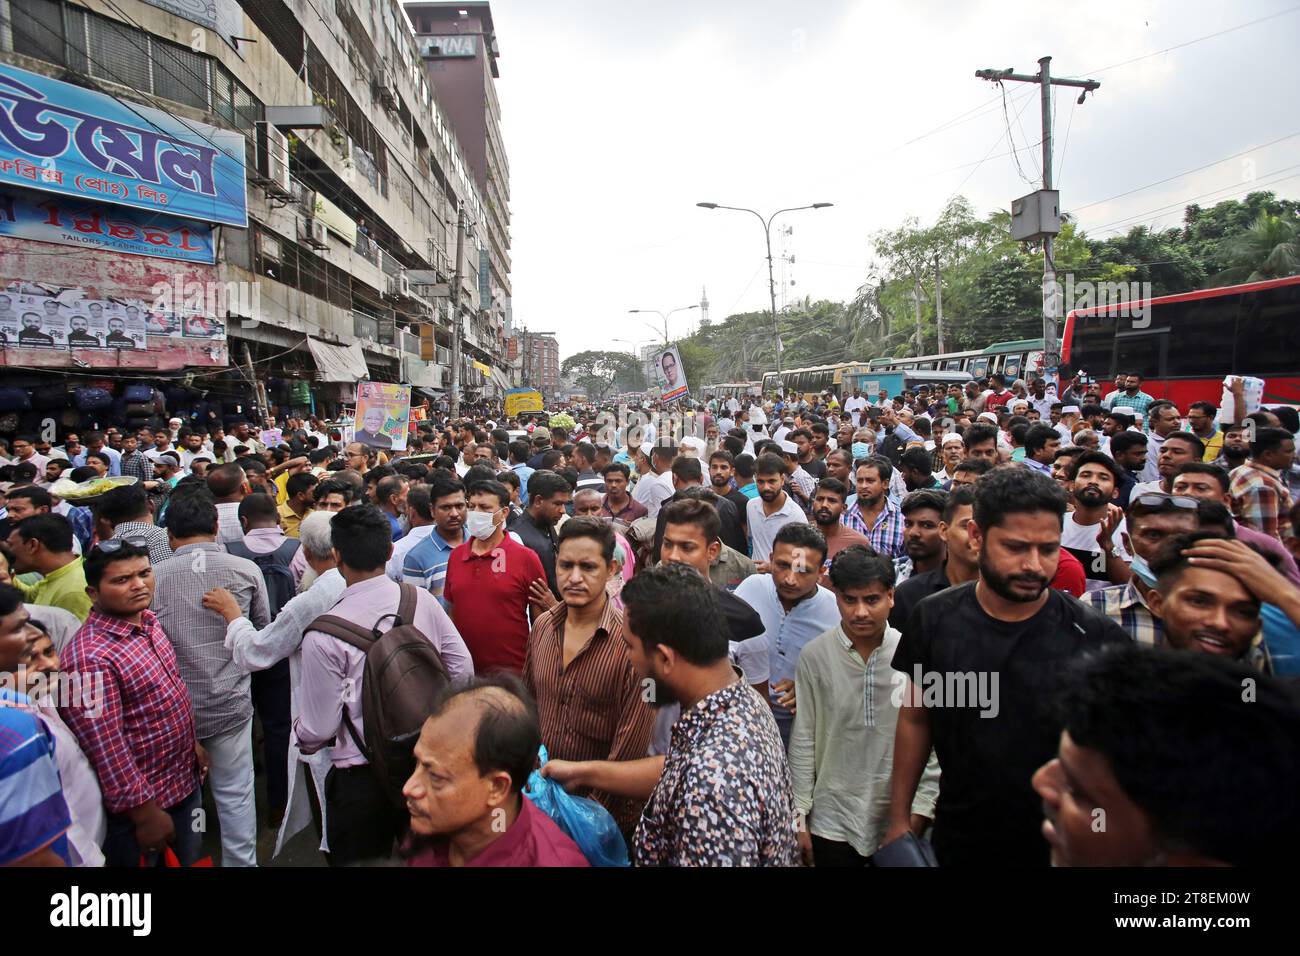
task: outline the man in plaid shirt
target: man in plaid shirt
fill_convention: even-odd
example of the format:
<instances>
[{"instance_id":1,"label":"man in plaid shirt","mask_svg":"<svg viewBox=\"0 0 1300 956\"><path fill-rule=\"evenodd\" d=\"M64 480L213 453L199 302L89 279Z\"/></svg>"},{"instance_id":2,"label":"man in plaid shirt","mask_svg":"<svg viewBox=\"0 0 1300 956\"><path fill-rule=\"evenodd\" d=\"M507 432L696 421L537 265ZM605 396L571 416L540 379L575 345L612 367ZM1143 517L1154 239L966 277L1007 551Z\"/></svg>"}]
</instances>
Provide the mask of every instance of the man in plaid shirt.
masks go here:
<instances>
[{"instance_id":1,"label":"man in plaid shirt","mask_svg":"<svg viewBox=\"0 0 1300 956\"><path fill-rule=\"evenodd\" d=\"M865 536L876 551L892 559L906 556L904 541L904 518L899 507L889 500L888 491L893 469L887 458L877 456L860 462L856 469L857 498L853 506L844 512L841 523Z\"/></svg>"},{"instance_id":2,"label":"man in plaid shirt","mask_svg":"<svg viewBox=\"0 0 1300 956\"><path fill-rule=\"evenodd\" d=\"M1141 416L1145 422L1147 409L1155 399L1150 395L1141 390L1142 378L1141 374L1127 374L1123 390L1117 390L1106 396L1102 403L1104 408L1109 411L1117 410L1125 408L1132 409L1133 413Z\"/></svg>"},{"instance_id":3,"label":"man in plaid shirt","mask_svg":"<svg viewBox=\"0 0 1300 956\"><path fill-rule=\"evenodd\" d=\"M1285 478L1295 458L1295 442L1292 434L1281 428L1261 428L1250 445L1251 460L1232 471L1229 490L1236 519L1243 525L1279 539L1290 536L1289 513L1293 502Z\"/></svg>"},{"instance_id":4,"label":"man in plaid shirt","mask_svg":"<svg viewBox=\"0 0 1300 956\"><path fill-rule=\"evenodd\" d=\"M107 866L157 865L163 849L170 843L183 865L192 865L198 858L201 835L194 825L194 814L201 806L200 785L208 760L197 740L188 692L179 674L172 646L149 607L155 589L147 547L107 540L91 551L84 568L93 610L62 654L62 671L75 675L95 693L77 696L60 712L96 771L109 817L104 849Z\"/></svg>"},{"instance_id":5,"label":"man in plaid shirt","mask_svg":"<svg viewBox=\"0 0 1300 956\"><path fill-rule=\"evenodd\" d=\"M153 463L138 448L138 439L136 435L128 433L122 436L121 467L121 474L125 476L136 477L141 483L154 480Z\"/></svg>"}]
</instances>

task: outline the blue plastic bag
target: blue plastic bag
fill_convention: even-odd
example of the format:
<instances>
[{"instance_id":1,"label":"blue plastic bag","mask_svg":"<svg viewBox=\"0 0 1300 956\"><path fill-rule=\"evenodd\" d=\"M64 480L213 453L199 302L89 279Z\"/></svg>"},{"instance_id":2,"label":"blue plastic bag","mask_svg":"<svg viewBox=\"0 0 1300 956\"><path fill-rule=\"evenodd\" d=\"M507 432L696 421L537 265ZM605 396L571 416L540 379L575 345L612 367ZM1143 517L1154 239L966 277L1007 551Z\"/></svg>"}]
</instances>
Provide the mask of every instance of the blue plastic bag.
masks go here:
<instances>
[{"instance_id":1,"label":"blue plastic bag","mask_svg":"<svg viewBox=\"0 0 1300 956\"><path fill-rule=\"evenodd\" d=\"M575 842L592 867L626 867L630 865L626 844L614 818L605 808L592 799L570 795L558 784L534 770L529 776L524 794L568 836ZM545 764L549 757L543 745L539 750L539 766Z\"/></svg>"}]
</instances>

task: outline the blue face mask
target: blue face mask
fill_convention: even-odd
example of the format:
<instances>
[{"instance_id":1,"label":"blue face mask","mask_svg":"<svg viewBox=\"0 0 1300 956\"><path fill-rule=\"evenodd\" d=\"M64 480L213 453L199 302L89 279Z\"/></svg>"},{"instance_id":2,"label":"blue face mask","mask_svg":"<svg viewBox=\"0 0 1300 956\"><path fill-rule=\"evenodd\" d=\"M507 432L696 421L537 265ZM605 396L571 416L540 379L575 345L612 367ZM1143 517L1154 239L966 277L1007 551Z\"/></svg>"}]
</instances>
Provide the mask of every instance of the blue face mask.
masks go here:
<instances>
[{"instance_id":1,"label":"blue face mask","mask_svg":"<svg viewBox=\"0 0 1300 956\"><path fill-rule=\"evenodd\" d=\"M1130 569L1133 574L1144 584L1149 587L1154 587L1157 582L1157 578L1152 572L1146 560L1137 554L1133 554Z\"/></svg>"},{"instance_id":2,"label":"blue face mask","mask_svg":"<svg viewBox=\"0 0 1300 956\"><path fill-rule=\"evenodd\" d=\"M855 461L869 457L871 453L871 446L863 442L854 442L851 446L851 452Z\"/></svg>"}]
</instances>

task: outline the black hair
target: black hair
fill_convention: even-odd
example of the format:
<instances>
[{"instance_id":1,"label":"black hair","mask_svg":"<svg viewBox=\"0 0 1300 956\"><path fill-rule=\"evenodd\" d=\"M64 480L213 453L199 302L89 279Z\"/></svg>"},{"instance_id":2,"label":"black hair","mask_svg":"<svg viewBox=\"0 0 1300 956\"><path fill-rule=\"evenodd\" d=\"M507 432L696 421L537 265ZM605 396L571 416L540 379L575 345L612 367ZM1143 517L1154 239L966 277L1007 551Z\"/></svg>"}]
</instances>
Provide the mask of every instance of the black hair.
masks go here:
<instances>
[{"instance_id":1,"label":"black hair","mask_svg":"<svg viewBox=\"0 0 1300 956\"><path fill-rule=\"evenodd\" d=\"M630 480L630 469L625 463L617 461L612 461L601 470L601 476L604 477L612 473L620 473L625 479Z\"/></svg>"},{"instance_id":2,"label":"black hair","mask_svg":"<svg viewBox=\"0 0 1300 956\"><path fill-rule=\"evenodd\" d=\"M777 533L773 540L773 552L777 544L787 544L794 547L818 552L821 556L816 563L819 565L824 562L828 551L828 547L824 534L812 525L801 522L792 522L783 526Z\"/></svg>"},{"instance_id":3,"label":"black hair","mask_svg":"<svg viewBox=\"0 0 1300 956\"><path fill-rule=\"evenodd\" d=\"M1204 442L1198 437L1190 432L1183 431L1179 431L1171 434L1165 438L1165 442L1176 440L1180 440L1190 445L1195 457L1198 461L1203 457L1205 449Z\"/></svg>"},{"instance_id":4,"label":"black hair","mask_svg":"<svg viewBox=\"0 0 1300 956\"><path fill-rule=\"evenodd\" d=\"M1208 500L1199 500L1197 507L1198 530L1205 531L1223 531L1222 535L1232 539L1236 539L1235 522L1227 506L1222 501Z\"/></svg>"},{"instance_id":5,"label":"black hair","mask_svg":"<svg viewBox=\"0 0 1300 956\"><path fill-rule=\"evenodd\" d=\"M330 494L339 494L343 496L345 504L350 504L354 497L355 490L351 483L334 478L330 478L318 482L313 491L313 498L317 503Z\"/></svg>"},{"instance_id":6,"label":"black hair","mask_svg":"<svg viewBox=\"0 0 1300 956\"><path fill-rule=\"evenodd\" d=\"M318 482L318 478L309 472L300 472L288 477L285 486L287 497L292 498L315 487Z\"/></svg>"},{"instance_id":7,"label":"black hair","mask_svg":"<svg viewBox=\"0 0 1300 956\"><path fill-rule=\"evenodd\" d=\"M16 523L12 529L25 542L38 541L50 552L61 554L71 552L73 548L73 530L70 521L61 514L35 514Z\"/></svg>"},{"instance_id":8,"label":"black hair","mask_svg":"<svg viewBox=\"0 0 1300 956\"><path fill-rule=\"evenodd\" d=\"M716 507L711 503L700 498L688 497L684 495L664 505L662 510L664 527L670 524L677 525L693 525L700 529L707 544L721 539L721 521Z\"/></svg>"},{"instance_id":9,"label":"black hair","mask_svg":"<svg viewBox=\"0 0 1300 956\"><path fill-rule=\"evenodd\" d=\"M469 485L466 491L466 499L478 494L490 494L496 496L501 507L508 507L511 498L509 490L499 481L494 479L476 481ZM443 492L447 494L452 492Z\"/></svg>"},{"instance_id":10,"label":"black hair","mask_svg":"<svg viewBox=\"0 0 1300 956\"><path fill-rule=\"evenodd\" d=\"M1270 427L1257 428L1254 439L1250 442L1251 457L1256 457L1262 454L1278 449L1284 441L1293 440L1293 433L1289 432L1282 428Z\"/></svg>"},{"instance_id":11,"label":"black hair","mask_svg":"<svg viewBox=\"0 0 1300 956\"><path fill-rule=\"evenodd\" d=\"M1042 473L1023 467L993 469L977 482L973 514L976 525L985 532L1001 523L1008 514L1048 512L1056 516L1060 528L1067 505L1065 493L1057 482Z\"/></svg>"},{"instance_id":12,"label":"black hair","mask_svg":"<svg viewBox=\"0 0 1300 956\"><path fill-rule=\"evenodd\" d=\"M624 585L621 596L626 608L626 626L648 648L659 644L671 648L686 661L697 666L709 666L725 659L729 649L728 631L717 594L712 584L690 567L669 563L642 569Z\"/></svg>"},{"instance_id":13,"label":"black hair","mask_svg":"<svg viewBox=\"0 0 1300 956\"><path fill-rule=\"evenodd\" d=\"M834 478L829 477L818 480L814 494L823 491L828 491L838 495L842 501L846 501L849 494L847 486L841 481Z\"/></svg>"},{"instance_id":14,"label":"black hair","mask_svg":"<svg viewBox=\"0 0 1300 956\"><path fill-rule=\"evenodd\" d=\"M905 517L915 511L928 509L933 510L941 515L944 512L947 500L947 493L937 489L921 489L910 493L904 497L900 507L901 512Z\"/></svg>"},{"instance_id":15,"label":"black hair","mask_svg":"<svg viewBox=\"0 0 1300 956\"><path fill-rule=\"evenodd\" d=\"M589 464L593 464L596 456L596 451L594 446L588 442L583 441L577 444L574 449L574 456L581 459Z\"/></svg>"},{"instance_id":16,"label":"black hair","mask_svg":"<svg viewBox=\"0 0 1300 956\"><path fill-rule=\"evenodd\" d=\"M1079 456L1071 465L1068 475L1072 482L1076 479L1078 471L1087 464L1096 464L1106 468L1111 474L1116 485L1122 480L1123 475L1120 466L1108 455L1099 451L1087 451Z\"/></svg>"},{"instance_id":17,"label":"black hair","mask_svg":"<svg viewBox=\"0 0 1300 956\"><path fill-rule=\"evenodd\" d=\"M218 499L227 498L236 493L246 478L245 469L237 463L227 463L209 470L205 478L208 489Z\"/></svg>"},{"instance_id":18,"label":"black hair","mask_svg":"<svg viewBox=\"0 0 1300 956\"><path fill-rule=\"evenodd\" d=\"M786 467L782 458L775 454L765 452L758 457L755 464L755 474L760 475L779 475L784 476L786 472Z\"/></svg>"},{"instance_id":19,"label":"black hair","mask_svg":"<svg viewBox=\"0 0 1300 956\"><path fill-rule=\"evenodd\" d=\"M531 456L531 449L527 441L520 440L515 440L509 444L509 457L515 463L525 463Z\"/></svg>"},{"instance_id":20,"label":"black hair","mask_svg":"<svg viewBox=\"0 0 1300 956\"><path fill-rule=\"evenodd\" d=\"M331 543L339 555L339 562L351 569L363 572L377 570L384 567L390 555L392 538L392 527L387 515L373 505L363 504L346 508L335 514L331 522Z\"/></svg>"},{"instance_id":21,"label":"black hair","mask_svg":"<svg viewBox=\"0 0 1300 956\"><path fill-rule=\"evenodd\" d=\"M730 453L734 456L738 456L742 454L745 446L745 439L729 434L720 441L721 447Z\"/></svg>"},{"instance_id":22,"label":"black hair","mask_svg":"<svg viewBox=\"0 0 1300 956\"><path fill-rule=\"evenodd\" d=\"M890 483L894 470L892 462L886 457L882 455L873 455L855 462L854 472L855 478L858 470L863 467L874 467L877 471L880 479L886 486Z\"/></svg>"},{"instance_id":23,"label":"black hair","mask_svg":"<svg viewBox=\"0 0 1300 956\"><path fill-rule=\"evenodd\" d=\"M528 478L527 491L530 502L535 499L545 499L562 492L571 492L571 486L567 480L554 471L543 469L538 469Z\"/></svg>"},{"instance_id":24,"label":"black hair","mask_svg":"<svg viewBox=\"0 0 1300 956\"><path fill-rule=\"evenodd\" d=\"M495 480L511 488L518 490L522 488L522 484L519 477L518 473L510 469L506 469L497 473Z\"/></svg>"},{"instance_id":25,"label":"black hair","mask_svg":"<svg viewBox=\"0 0 1300 956\"><path fill-rule=\"evenodd\" d=\"M600 546L602 554L606 562L613 560L616 544L615 536L611 525L599 518L578 516L570 518L561 527L558 537L558 545L568 540L578 538L588 538L595 541Z\"/></svg>"},{"instance_id":26,"label":"black hair","mask_svg":"<svg viewBox=\"0 0 1300 956\"><path fill-rule=\"evenodd\" d=\"M735 473L738 479L745 479L745 483L754 478L756 473L756 461L753 456L746 454L740 454L735 457L734 464Z\"/></svg>"},{"instance_id":27,"label":"black hair","mask_svg":"<svg viewBox=\"0 0 1300 956\"><path fill-rule=\"evenodd\" d=\"M732 452L723 449L719 449L710 454L709 459L710 464L716 460L721 460L726 462L730 465L734 465L735 457Z\"/></svg>"},{"instance_id":28,"label":"black hair","mask_svg":"<svg viewBox=\"0 0 1300 956\"><path fill-rule=\"evenodd\" d=\"M0 617L5 617L17 611L24 604L24 594L17 588L8 584L0 584Z\"/></svg>"},{"instance_id":29,"label":"black hair","mask_svg":"<svg viewBox=\"0 0 1300 956\"><path fill-rule=\"evenodd\" d=\"M864 587L878 580L887 589L893 589L896 579L896 573L893 561L869 547L860 545L853 545L839 552L832 561L829 573L831 583L835 590L842 593L851 589Z\"/></svg>"},{"instance_id":30,"label":"black hair","mask_svg":"<svg viewBox=\"0 0 1300 956\"><path fill-rule=\"evenodd\" d=\"M1191 851L1234 866L1265 866L1277 860L1279 852L1300 845L1300 805L1293 798L1300 788L1300 701L1292 688L1245 665L1204 654L1178 653L1125 641L1086 656L1076 664L1059 702L1064 727L1075 744L1101 754L1125 795L1143 811L1161 848Z\"/></svg>"},{"instance_id":31,"label":"black hair","mask_svg":"<svg viewBox=\"0 0 1300 956\"><path fill-rule=\"evenodd\" d=\"M275 524L278 517L278 510L275 497L264 494L250 494L241 501L238 510L238 517L242 520L247 520L251 524L261 521Z\"/></svg>"},{"instance_id":32,"label":"black hair","mask_svg":"<svg viewBox=\"0 0 1300 956\"><path fill-rule=\"evenodd\" d=\"M409 484L408 479L393 473L381 479L376 486L376 500L381 503L385 503L390 497L400 494L404 485Z\"/></svg>"},{"instance_id":33,"label":"black hair","mask_svg":"<svg viewBox=\"0 0 1300 956\"><path fill-rule=\"evenodd\" d=\"M1217 481L1224 493L1228 493L1230 485L1228 472L1224 469L1211 463L1200 461L1192 461L1180 466L1174 475L1174 479L1186 474L1196 474L1209 475Z\"/></svg>"},{"instance_id":34,"label":"black hair","mask_svg":"<svg viewBox=\"0 0 1300 956\"><path fill-rule=\"evenodd\" d=\"M932 472L934 463L932 453L924 448L914 447L904 451L899 460L899 466L908 468L928 474Z\"/></svg>"},{"instance_id":35,"label":"black hair","mask_svg":"<svg viewBox=\"0 0 1300 956\"><path fill-rule=\"evenodd\" d=\"M1300 432L1300 415L1294 407L1288 406L1276 406L1268 408L1268 411L1272 412L1279 420L1282 424L1283 429L1294 435L1296 432Z\"/></svg>"},{"instance_id":36,"label":"black hair","mask_svg":"<svg viewBox=\"0 0 1300 956\"><path fill-rule=\"evenodd\" d=\"M1139 445L1148 445L1148 437L1144 433L1125 430L1117 433L1111 438L1110 447L1112 455L1119 455Z\"/></svg>"},{"instance_id":37,"label":"black hair","mask_svg":"<svg viewBox=\"0 0 1300 956\"><path fill-rule=\"evenodd\" d=\"M143 557L149 561L149 551L147 545L132 545L124 542L121 547L110 552L95 546L84 558L82 570L88 586L98 589L109 566L116 562Z\"/></svg>"},{"instance_id":38,"label":"black hair","mask_svg":"<svg viewBox=\"0 0 1300 956\"><path fill-rule=\"evenodd\" d=\"M1107 413L1107 417L1114 419L1120 426L1122 430L1126 430L1132 426L1135 420L1135 416L1116 409Z\"/></svg>"},{"instance_id":39,"label":"black hair","mask_svg":"<svg viewBox=\"0 0 1300 956\"><path fill-rule=\"evenodd\" d=\"M182 539L216 535L219 521L216 503L212 495L206 488L198 487L192 492L179 495L174 494L169 498L164 523L169 534L176 539Z\"/></svg>"},{"instance_id":40,"label":"black hair","mask_svg":"<svg viewBox=\"0 0 1300 956\"><path fill-rule=\"evenodd\" d=\"M945 523L950 524L957 509L963 506L969 506L973 507L976 495L974 487L967 485L959 485L954 487L948 492L941 515L941 520Z\"/></svg>"},{"instance_id":41,"label":"black hair","mask_svg":"<svg viewBox=\"0 0 1300 956\"><path fill-rule=\"evenodd\" d=\"M684 482L699 482L703 480L703 469L699 459L682 456L675 460L671 468L671 472L674 477Z\"/></svg>"},{"instance_id":42,"label":"black hair","mask_svg":"<svg viewBox=\"0 0 1300 956\"><path fill-rule=\"evenodd\" d=\"M469 468L463 478L466 485L471 485L479 481L492 480L496 480L497 470L491 464L484 462L478 462Z\"/></svg>"},{"instance_id":43,"label":"black hair","mask_svg":"<svg viewBox=\"0 0 1300 956\"><path fill-rule=\"evenodd\" d=\"M1014 445L1024 447L1026 437L1031 427L1029 423L1024 421L1013 424L1008 419L1008 433Z\"/></svg>"},{"instance_id":44,"label":"black hair","mask_svg":"<svg viewBox=\"0 0 1300 956\"><path fill-rule=\"evenodd\" d=\"M535 703L519 677L507 672L497 672L486 676L475 676L464 682L448 685L432 703L430 719L442 716L453 702L461 698L479 708L480 715L474 738L472 752L475 765L481 776L496 771L505 771L510 775L512 792L520 793L535 765L541 742L540 723ZM508 702L501 700L502 694L514 699Z\"/></svg>"},{"instance_id":45,"label":"black hair","mask_svg":"<svg viewBox=\"0 0 1300 956\"><path fill-rule=\"evenodd\" d=\"M48 491L38 486L31 485L11 488L7 494L7 499L22 498L29 500L33 508L50 508L54 505L52 498Z\"/></svg>"},{"instance_id":46,"label":"black hair","mask_svg":"<svg viewBox=\"0 0 1300 956\"><path fill-rule=\"evenodd\" d=\"M1032 456L1035 452L1045 448L1049 441L1059 440L1060 436L1056 429L1049 425L1043 424L1034 424L1028 428L1024 437L1024 445L1027 456Z\"/></svg>"},{"instance_id":47,"label":"black hair","mask_svg":"<svg viewBox=\"0 0 1300 956\"><path fill-rule=\"evenodd\" d=\"M1080 417L1085 419L1099 415L1104 415L1106 410L1101 405L1091 403L1080 406Z\"/></svg>"},{"instance_id":48,"label":"black hair","mask_svg":"<svg viewBox=\"0 0 1300 956\"><path fill-rule=\"evenodd\" d=\"M977 476L982 476L991 471L995 467L993 463L986 459L980 458L973 458L971 459L962 459L954 468L954 472L963 472L973 474Z\"/></svg>"},{"instance_id":49,"label":"black hair","mask_svg":"<svg viewBox=\"0 0 1300 956\"><path fill-rule=\"evenodd\" d=\"M963 437L964 448L968 451L975 446L991 440L996 444L998 436L998 429L991 425L975 423L968 427Z\"/></svg>"},{"instance_id":50,"label":"black hair","mask_svg":"<svg viewBox=\"0 0 1300 956\"><path fill-rule=\"evenodd\" d=\"M1209 530L1200 530L1196 532L1172 536L1163 542L1149 563L1150 570L1155 576L1159 585L1170 583L1177 579L1190 564L1185 552L1198 542L1204 540L1223 540L1225 535ZM1198 506L1197 517L1200 522L1200 511Z\"/></svg>"}]
</instances>

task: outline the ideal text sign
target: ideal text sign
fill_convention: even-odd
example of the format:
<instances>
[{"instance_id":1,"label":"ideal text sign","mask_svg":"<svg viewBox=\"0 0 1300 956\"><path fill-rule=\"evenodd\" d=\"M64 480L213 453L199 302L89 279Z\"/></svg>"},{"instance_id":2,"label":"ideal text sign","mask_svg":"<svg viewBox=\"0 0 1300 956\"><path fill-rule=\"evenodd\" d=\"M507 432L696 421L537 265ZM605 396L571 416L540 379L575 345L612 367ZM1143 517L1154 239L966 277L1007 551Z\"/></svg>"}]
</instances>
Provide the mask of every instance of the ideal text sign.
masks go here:
<instances>
[{"instance_id":1,"label":"ideal text sign","mask_svg":"<svg viewBox=\"0 0 1300 956\"><path fill-rule=\"evenodd\" d=\"M244 136L213 127L0 63L0 185L8 185L138 208L179 217L247 227Z\"/></svg>"}]
</instances>

